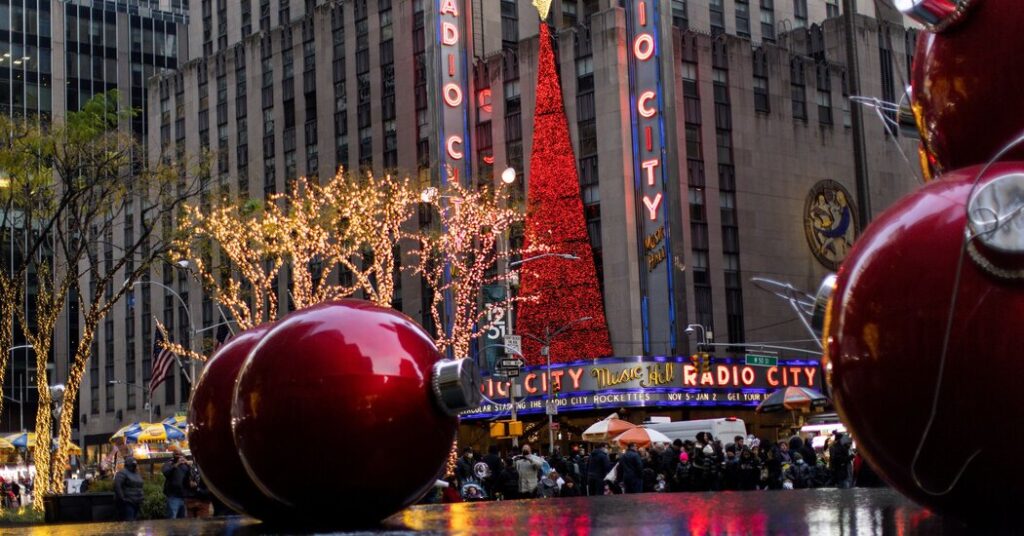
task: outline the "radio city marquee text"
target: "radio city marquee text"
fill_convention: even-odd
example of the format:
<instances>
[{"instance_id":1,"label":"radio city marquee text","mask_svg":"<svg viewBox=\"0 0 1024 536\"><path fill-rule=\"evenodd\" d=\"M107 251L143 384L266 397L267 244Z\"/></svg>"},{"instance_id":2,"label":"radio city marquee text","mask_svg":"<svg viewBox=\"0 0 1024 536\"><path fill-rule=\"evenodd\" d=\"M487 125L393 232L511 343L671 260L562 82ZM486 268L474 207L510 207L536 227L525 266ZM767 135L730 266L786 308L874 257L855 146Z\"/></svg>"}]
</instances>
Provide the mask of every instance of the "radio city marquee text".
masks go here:
<instances>
[{"instance_id":1,"label":"radio city marquee text","mask_svg":"<svg viewBox=\"0 0 1024 536\"><path fill-rule=\"evenodd\" d=\"M773 367L754 367L732 362L713 364L708 371L702 372L684 359L659 360L649 357L623 358L619 362L583 363L551 369L550 374L542 367L524 370L514 381L522 386L523 399L516 402L519 409L543 411L543 405L548 389L548 381L552 382L552 389L561 393L555 404L567 410L619 405L624 406L705 404L744 405L756 404L773 390L788 386L819 388L820 380L819 366L812 362L781 363ZM486 377L480 390L489 398L500 402L463 414L468 417L508 410L510 382Z\"/></svg>"}]
</instances>

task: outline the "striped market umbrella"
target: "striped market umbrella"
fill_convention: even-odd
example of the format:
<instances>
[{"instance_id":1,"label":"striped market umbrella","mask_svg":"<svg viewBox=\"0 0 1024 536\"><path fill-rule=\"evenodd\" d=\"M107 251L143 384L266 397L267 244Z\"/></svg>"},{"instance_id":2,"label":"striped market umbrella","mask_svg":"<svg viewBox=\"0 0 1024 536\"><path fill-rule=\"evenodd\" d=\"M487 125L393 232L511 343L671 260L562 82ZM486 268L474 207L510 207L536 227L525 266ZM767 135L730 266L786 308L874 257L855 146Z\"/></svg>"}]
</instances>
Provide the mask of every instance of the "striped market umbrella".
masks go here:
<instances>
[{"instance_id":1,"label":"striped market umbrella","mask_svg":"<svg viewBox=\"0 0 1024 536\"><path fill-rule=\"evenodd\" d=\"M16 448L23 449L35 448L35 433L29 432L21 432L7 435L4 438Z\"/></svg>"},{"instance_id":2,"label":"striped market umbrella","mask_svg":"<svg viewBox=\"0 0 1024 536\"><path fill-rule=\"evenodd\" d=\"M773 393L764 399L759 405L755 411L765 413L787 410L794 411L822 407L829 403L827 397L816 390L804 387L787 387Z\"/></svg>"},{"instance_id":3,"label":"striped market umbrella","mask_svg":"<svg viewBox=\"0 0 1024 536\"><path fill-rule=\"evenodd\" d=\"M612 414L611 416L596 423L586 429L582 435L584 441L595 443L603 443L608 442L631 429L636 428L636 425L620 419L617 414Z\"/></svg>"},{"instance_id":4,"label":"striped market umbrella","mask_svg":"<svg viewBox=\"0 0 1024 536\"><path fill-rule=\"evenodd\" d=\"M185 432L175 426L162 423L151 423L146 426L136 435L135 440L140 443L170 442L185 440Z\"/></svg>"},{"instance_id":5,"label":"striped market umbrella","mask_svg":"<svg viewBox=\"0 0 1024 536\"><path fill-rule=\"evenodd\" d=\"M171 442L180 441L185 439L185 432L176 426L163 423L158 423L137 422L128 425L120 429L111 437L110 442L116 444L123 444L161 442Z\"/></svg>"},{"instance_id":6,"label":"striped market umbrella","mask_svg":"<svg viewBox=\"0 0 1024 536\"><path fill-rule=\"evenodd\" d=\"M639 447L649 447L655 443L663 443L668 444L673 441L662 433L642 426L631 429L616 437L612 442L621 447L628 447L629 444L635 444Z\"/></svg>"},{"instance_id":7,"label":"striped market umbrella","mask_svg":"<svg viewBox=\"0 0 1024 536\"><path fill-rule=\"evenodd\" d=\"M186 416L182 415L175 415L166 419L162 421L162 424L175 427L183 431L187 429L187 420Z\"/></svg>"},{"instance_id":8,"label":"striped market umbrella","mask_svg":"<svg viewBox=\"0 0 1024 536\"><path fill-rule=\"evenodd\" d=\"M23 432L9 435L0 440L0 450L15 449L22 449L31 450L35 448L36 444L36 434L33 432ZM81 455L81 448L71 442L69 453L73 455ZM52 449L55 450L58 444L55 437L52 443Z\"/></svg>"}]
</instances>

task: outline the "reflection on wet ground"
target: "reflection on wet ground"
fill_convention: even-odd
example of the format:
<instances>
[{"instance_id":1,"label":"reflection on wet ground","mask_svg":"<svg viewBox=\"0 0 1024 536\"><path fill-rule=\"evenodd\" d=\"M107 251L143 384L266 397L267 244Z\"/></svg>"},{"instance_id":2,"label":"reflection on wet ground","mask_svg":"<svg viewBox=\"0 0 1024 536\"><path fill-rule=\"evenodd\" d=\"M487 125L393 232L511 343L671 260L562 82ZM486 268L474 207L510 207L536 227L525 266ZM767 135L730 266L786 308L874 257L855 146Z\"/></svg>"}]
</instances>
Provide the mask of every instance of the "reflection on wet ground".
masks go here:
<instances>
[{"instance_id":1,"label":"reflection on wet ground","mask_svg":"<svg viewBox=\"0 0 1024 536\"><path fill-rule=\"evenodd\" d=\"M403 534L415 531L437 534L783 534L843 535L969 534L973 532L955 521L932 514L890 489L860 489L846 490L821 489L789 491L647 494L640 495L473 503L413 507L386 520L380 527L352 534ZM233 517L210 520L171 520L122 523L54 525L25 528L0 528L0 533L14 535L96 536L105 535L198 535L227 534L235 536L274 534L317 534L309 531L269 527L249 518ZM344 517L344 506L339 504L338 515Z\"/></svg>"}]
</instances>

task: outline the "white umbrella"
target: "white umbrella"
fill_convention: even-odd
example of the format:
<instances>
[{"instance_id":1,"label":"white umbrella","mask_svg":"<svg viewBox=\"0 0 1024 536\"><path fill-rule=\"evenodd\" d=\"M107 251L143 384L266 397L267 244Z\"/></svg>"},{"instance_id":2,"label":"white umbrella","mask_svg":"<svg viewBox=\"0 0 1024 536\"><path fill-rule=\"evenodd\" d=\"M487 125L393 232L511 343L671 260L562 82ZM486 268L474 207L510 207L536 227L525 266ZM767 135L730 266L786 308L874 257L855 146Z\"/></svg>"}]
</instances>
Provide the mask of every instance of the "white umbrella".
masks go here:
<instances>
[{"instance_id":1,"label":"white umbrella","mask_svg":"<svg viewBox=\"0 0 1024 536\"><path fill-rule=\"evenodd\" d=\"M618 415L613 413L611 416L598 422L586 429L582 435L584 441L596 443L605 443L627 431L637 426L627 421L619 419Z\"/></svg>"},{"instance_id":2,"label":"white umbrella","mask_svg":"<svg viewBox=\"0 0 1024 536\"><path fill-rule=\"evenodd\" d=\"M662 433L652 429L640 426L629 430L614 438L613 442L621 447L625 447L631 444L635 444L639 447L648 447L654 443L663 443L667 444L673 441Z\"/></svg>"}]
</instances>

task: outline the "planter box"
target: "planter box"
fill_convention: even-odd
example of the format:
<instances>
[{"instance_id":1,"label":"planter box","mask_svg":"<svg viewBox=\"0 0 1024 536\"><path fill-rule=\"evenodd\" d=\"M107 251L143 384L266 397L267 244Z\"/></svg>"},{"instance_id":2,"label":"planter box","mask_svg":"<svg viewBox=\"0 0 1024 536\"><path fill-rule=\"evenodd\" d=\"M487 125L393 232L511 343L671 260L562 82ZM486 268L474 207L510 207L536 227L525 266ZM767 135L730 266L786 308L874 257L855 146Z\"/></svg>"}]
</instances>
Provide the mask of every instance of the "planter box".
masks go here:
<instances>
[{"instance_id":1,"label":"planter box","mask_svg":"<svg viewBox=\"0 0 1024 536\"><path fill-rule=\"evenodd\" d=\"M45 519L46 523L75 522L108 521L116 519L116 510L114 502L114 493L105 492L96 493L48 495L44 497Z\"/></svg>"}]
</instances>

